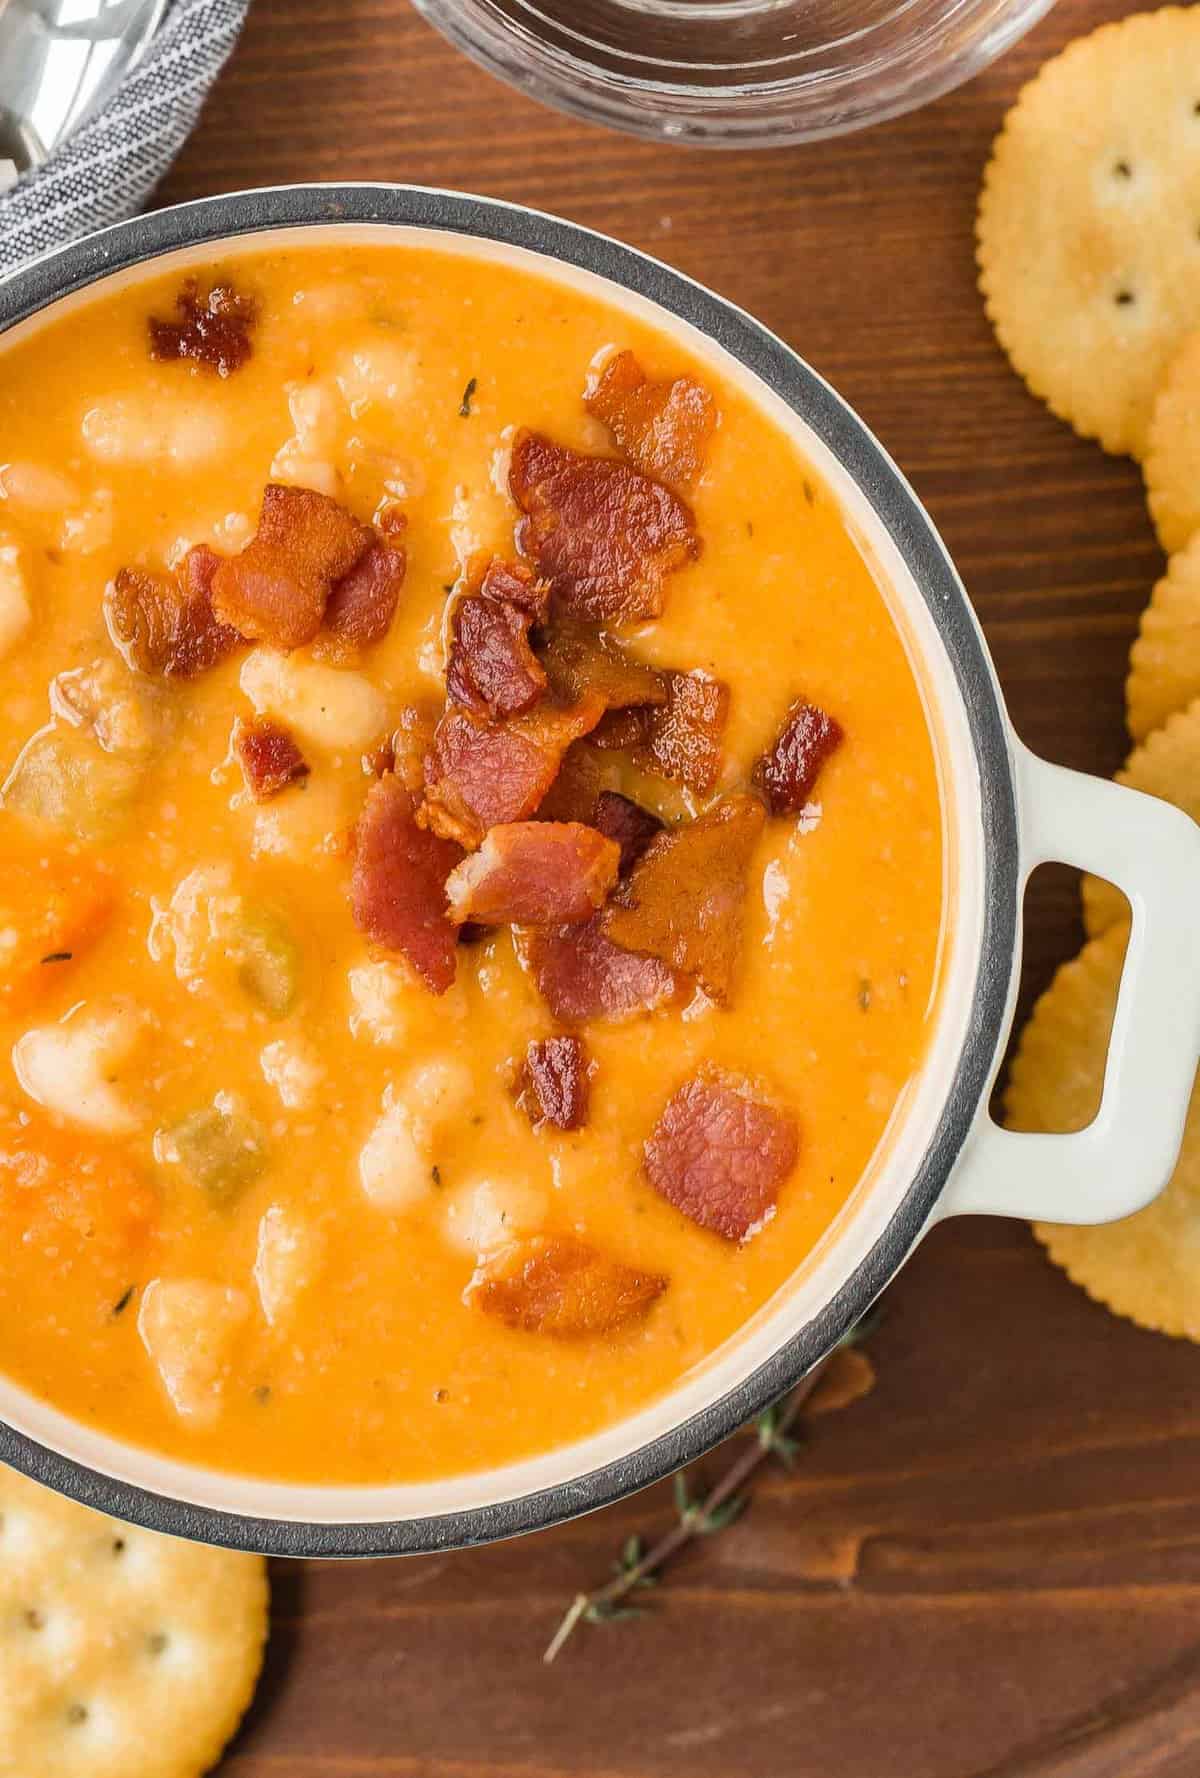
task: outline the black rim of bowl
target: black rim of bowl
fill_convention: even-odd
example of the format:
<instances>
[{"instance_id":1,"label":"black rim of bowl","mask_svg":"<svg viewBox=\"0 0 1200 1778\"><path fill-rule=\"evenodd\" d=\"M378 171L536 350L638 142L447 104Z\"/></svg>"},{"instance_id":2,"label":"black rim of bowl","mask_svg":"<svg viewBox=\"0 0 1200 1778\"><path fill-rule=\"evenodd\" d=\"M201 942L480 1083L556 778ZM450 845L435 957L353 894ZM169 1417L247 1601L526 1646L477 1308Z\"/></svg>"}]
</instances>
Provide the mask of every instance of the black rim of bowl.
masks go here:
<instances>
[{"instance_id":1,"label":"black rim of bowl","mask_svg":"<svg viewBox=\"0 0 1200 1778\"><path fill-rule=\"evenodd\" d=\"M575 1479L509 1500L422 1518L344 1523L245 1516L157 1494L90 1469L0 1422L0 1460L96 1509L165 1533L278 1556L368 1557L445 1551L532 1532L611 1503L693 1461L748 1422L786 1391L853 1326L912 1250L942 1191L988 1088L1005 1023L1011 973L1016 955L1019 877L1017 817L1006 720L986 649L960 580L928 516L883 449L849 407L787 345L734 305L650 257L569 221L499 201L417 186L331 185L265 189L200 200L139 217L52 252L0 282L0 333L96 281L172 252L260 232L327 224L386 225L444 230L530 250L598 275L653 302L716 340L800 415L859 485L910 571L932 615L957 680L979 769L985 878L982 945L968 1030L933 1137L901 1203L863 1261L819 1313L732 1390L638 1449Z\"/></svg>"}]
</instances>

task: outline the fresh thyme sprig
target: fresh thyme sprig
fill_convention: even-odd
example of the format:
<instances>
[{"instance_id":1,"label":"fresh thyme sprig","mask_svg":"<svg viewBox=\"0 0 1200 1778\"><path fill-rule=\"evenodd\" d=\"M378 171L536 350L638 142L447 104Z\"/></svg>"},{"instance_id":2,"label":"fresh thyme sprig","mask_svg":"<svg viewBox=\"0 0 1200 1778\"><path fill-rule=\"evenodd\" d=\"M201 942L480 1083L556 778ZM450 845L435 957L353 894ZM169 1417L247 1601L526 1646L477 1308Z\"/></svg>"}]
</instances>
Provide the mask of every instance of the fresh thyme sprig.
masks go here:
<instances>
[{"instance_id":1,"label":"fresh thyme sprig","mask_svg":"<svg viewBox=\"0 0 1200 1778\"><path fill-rule=\"evenodd\" d=\"M771 1457L793 1469L802 1441L794 1434L810 1400L832 1364L847 1347L860 1345L876 1326L876 1317L865 1318L785 1397L764 1411L754 1424L755 1436L743 1447L722 1478L708 1492L693 1497L687 1471L679 1471L674 1478L676 1522L647 1550L640 1535L628 1537L614 1566L613 1578L589 1593L579 1593L568 1608L542 1658L551 1665L580 1624L602 1624L642 1616L643 1607L633 1602L637 1594L657 1585L659 1572L680 1550L697 1538L715 1535L739 1518L750 1502L745 1487L752 1475Z\"/></svg>"}]
</instances>

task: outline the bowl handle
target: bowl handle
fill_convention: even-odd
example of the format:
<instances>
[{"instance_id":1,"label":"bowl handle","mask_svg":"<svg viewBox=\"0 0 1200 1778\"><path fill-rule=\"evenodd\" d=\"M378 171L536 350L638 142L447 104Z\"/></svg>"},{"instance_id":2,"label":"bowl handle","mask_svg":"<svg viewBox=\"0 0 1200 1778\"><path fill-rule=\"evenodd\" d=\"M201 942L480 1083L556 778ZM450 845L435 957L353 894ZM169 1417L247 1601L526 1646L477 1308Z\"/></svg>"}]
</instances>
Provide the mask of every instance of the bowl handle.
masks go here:
<instances>
[{"instance_id":1,"label":"bowl handle","mask_svg":"<svg viewBox=\"0 0 1200 1778\"><path fill-rule=\"evenodd\" d=\"M987 1213L1079 1224L1104 1223L1139 1211L1162 1191L1177 1160L1200 1048L1200 826L1170 804L1118 785L1046 763L1014 741L1022 852L1022 883L1041 862L1064 861L1100 875L1123 890L1132 906L1132 924L1110 1041L1101 1106L1090 1126L1069 1136L1009 1132L997 1126L984 1106L934 1215L938 1218L965 1213Z\"/></svg>"}]
</instances>

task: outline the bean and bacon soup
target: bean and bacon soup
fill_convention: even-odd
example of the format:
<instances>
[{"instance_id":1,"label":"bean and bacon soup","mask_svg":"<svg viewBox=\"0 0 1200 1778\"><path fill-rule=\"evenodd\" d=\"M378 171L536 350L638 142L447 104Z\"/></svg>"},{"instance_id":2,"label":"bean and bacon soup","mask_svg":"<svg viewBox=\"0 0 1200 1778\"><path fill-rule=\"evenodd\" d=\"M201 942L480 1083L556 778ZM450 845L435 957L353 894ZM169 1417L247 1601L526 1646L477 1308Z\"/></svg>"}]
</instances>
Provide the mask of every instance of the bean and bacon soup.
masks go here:
<instances>
[{"instance_id":1,"label":"bean and bacon soup","mask_svg":"<svg viewBox=\"0 0 1200 1778\"><path fill-rule=\"evenodd\" d=\"M584 292L464 253L387 247L237 254L190 277L157 275L65 312L0 351L0 1371L88 1425L178 1457L252 1475L333 1482L431 1478L516 1459L600 1429L661 1394L732 1335L803 1263L862 1175L927 1042L942 914L942 825L933 748L916 682L886 602L821 482L765 411L673 336Z\"/></svg>"}]
</instances>

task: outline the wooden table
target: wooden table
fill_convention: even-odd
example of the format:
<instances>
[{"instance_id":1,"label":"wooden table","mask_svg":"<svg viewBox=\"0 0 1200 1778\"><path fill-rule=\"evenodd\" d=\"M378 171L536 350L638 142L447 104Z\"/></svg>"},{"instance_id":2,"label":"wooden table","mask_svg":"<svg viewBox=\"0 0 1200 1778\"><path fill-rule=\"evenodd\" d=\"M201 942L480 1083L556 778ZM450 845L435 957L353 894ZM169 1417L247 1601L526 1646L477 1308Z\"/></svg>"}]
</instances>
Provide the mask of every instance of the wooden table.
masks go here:
<instances>
[{"instance_id":1,"label":"wooden table","mask_svg":"<svg viewBox=\"0 0 1200 1778\"><path fill-rule=\"evenodd\" d=\"M230 1778L872 1778L1191 1778L1200 1772L1200 1361L1191 1347L1139 1332L1094 1307L1047 1265L1024 1228L980 1221L937 1231L892 1291L873 1396L817 1426L796 1474L764 1473L747 1517L678 1562L645 1620L581 1632L552 1670L538 1656L566 1601L603 1577L624 1536L670 1519L663 1489L549 1535L484 1552L404 1563L279 1569L269 1668L250 1722L222 1771ZM1136 617L1160 568L1135 468L1077 440L1027 395L995 348L973 284L974 197L990 139L1020 82L1065 40L1123 9L1104 0L1068 0L996 69L917 116L839 143L773 153L709 155L632 142L545 111L476 71L397 0L256 0L244 41L162 197L173 200L251 184L326 178L409 180L476 190L543 206L647 248L751 309L826 374L884 439L932 511L976 601L1020 732L1050 758L1108 773L1123 757L1122 676ZM1079 939L1073 880L1056 871L1036 891L1025 994L1036 992Z\"/></svg>"}]
</instances>

